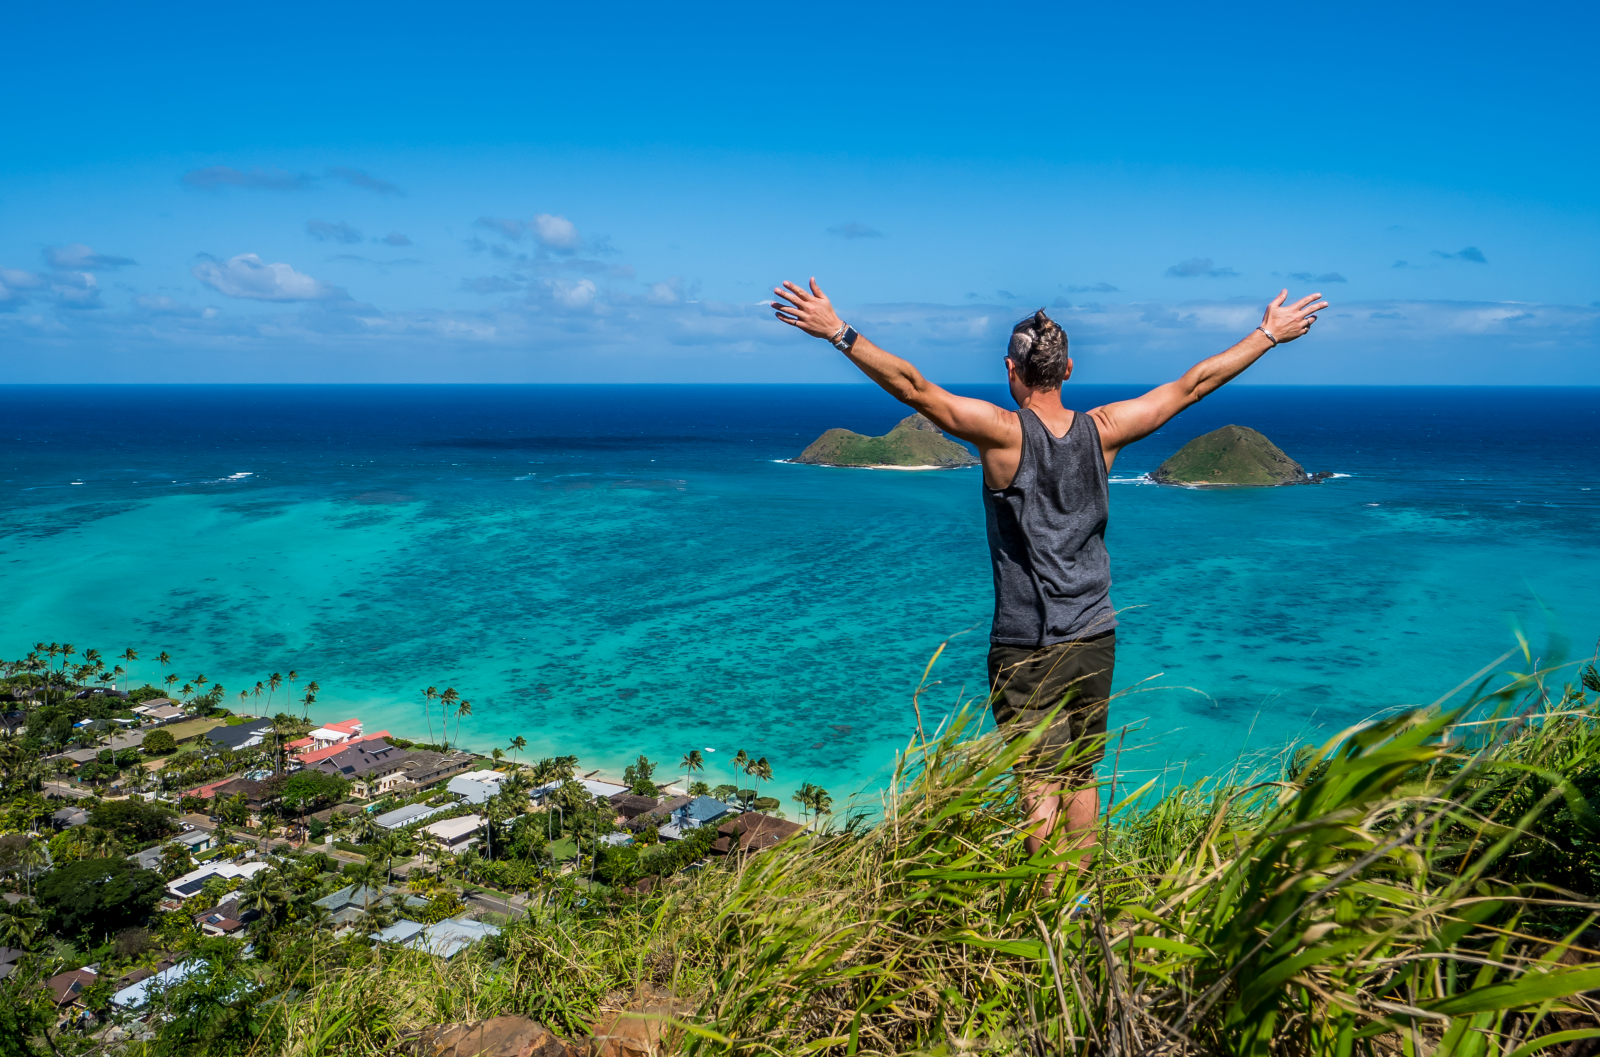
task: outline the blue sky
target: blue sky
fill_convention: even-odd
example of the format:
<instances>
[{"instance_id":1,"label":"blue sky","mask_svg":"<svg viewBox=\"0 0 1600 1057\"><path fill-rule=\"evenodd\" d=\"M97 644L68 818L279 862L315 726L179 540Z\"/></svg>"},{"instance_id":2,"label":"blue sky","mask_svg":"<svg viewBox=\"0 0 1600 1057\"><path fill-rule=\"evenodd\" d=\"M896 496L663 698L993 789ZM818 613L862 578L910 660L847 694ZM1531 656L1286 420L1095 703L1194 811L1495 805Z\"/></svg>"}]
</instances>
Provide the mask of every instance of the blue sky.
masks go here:
<instances>
[{"instance_id":1,"label":"blue sky","mask_svg":"<svg viewBox=\"0 0 1600 1057\"><path fill-rule=\"evenodd\" d=\"M1081 381L1156 382L1247 332L1272 293L1321 291L1335 303L1311 338L1276 352L1249 376L1258 382L1600 384L1600 209L1597 200L1593 5L1504 6L1385 3L1317 10L1268 5L824 5L768 10L746 6L334 5L291 19L268 8L42 4L9 14L4 78L9 102L0 184L0 381L835 381L854 377L831 350L777 325L759 305L776 279L816 274L857 327L946 382L992 381L1011 321L1043 304L1068 326Z\"/></svg>"}]
</instances>

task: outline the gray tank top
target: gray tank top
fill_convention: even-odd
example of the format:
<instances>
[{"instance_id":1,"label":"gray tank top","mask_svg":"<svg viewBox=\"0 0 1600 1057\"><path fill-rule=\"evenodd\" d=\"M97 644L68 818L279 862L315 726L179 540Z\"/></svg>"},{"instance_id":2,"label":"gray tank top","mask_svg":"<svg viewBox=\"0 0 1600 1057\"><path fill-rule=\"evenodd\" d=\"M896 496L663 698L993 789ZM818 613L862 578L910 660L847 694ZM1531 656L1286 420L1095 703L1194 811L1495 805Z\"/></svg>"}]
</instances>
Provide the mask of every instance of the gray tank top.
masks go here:
<instances>
[{"instance_id":1,"label":"gray tank top","mask_svg":"<svg viewBox=\"0 0 1600 1057\"><path fill-rule=\"evenodd\" d=\"M1011 486L999 490L983 485L987 533L993 571L995 603L991 643L1035 647L1093 637L1118 626L1110 597L1111 576L1104 536L1108 518L1108 477L1096 425L1087 413L1077 412L1066 435L1056 439L1030 409L1019 410L1023 442L1018 470Z\"/></svg>"}]
</instances>

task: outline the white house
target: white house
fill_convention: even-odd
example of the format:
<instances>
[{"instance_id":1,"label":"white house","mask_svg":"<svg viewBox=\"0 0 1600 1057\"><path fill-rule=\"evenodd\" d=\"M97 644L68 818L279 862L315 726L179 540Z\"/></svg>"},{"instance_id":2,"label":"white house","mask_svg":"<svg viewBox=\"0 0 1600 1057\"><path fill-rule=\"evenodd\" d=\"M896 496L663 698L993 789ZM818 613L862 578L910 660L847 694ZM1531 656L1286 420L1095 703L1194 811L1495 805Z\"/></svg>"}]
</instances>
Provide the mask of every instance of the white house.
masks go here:
<instances>
[{"instance_id":1,"label":"white house","mask_svg":"<svg viewBox=\"0 0 1600 1057\"><path fill-rule=\"evenodd\" d=\"M452 853L462 851L476 843L476 833L482 827L484 820L481 816L473 814L465 816L443 820L421 828L419 832L433 837L448 851Z\"/></svg>"},{"instance_id":2,"label":"white house","mask_svg":"<svg viewBox=\"0 0 1600 1057\"><path fill-rule=\"evenodd\" d=\"M459 795L472 804L481 804L500 792L502 783L511 777L507 774L491 770L479 770L456 775L449 780L446 787L449 792Z\"/></svg>"},{"instance_id":3,"label":"white house","mask_svg":"<svg viewBox=\"0 0 1600 1057\"><path fill-rule=\"evenodd\" d=\"M257 861L238 864L225 863L205 866L176 878L167 885L170 894L179 899L186 899L198 894L207 882L213 878L229 881L236 879L246 880L263 870L272 868L270 863Z\"/></svg>"},{"instance_id":4,"label":"white house","mask_svg":"<svg viewBox=\"0 0 1600 1057\"><path fill-rule=\"evenodd\" d=\"M341 722L329 724L311 731L309 737L314 743L313 750L319 750L347 742L360 735L363 729L363 724L359 719L353 718Z\"/></svg>"}]
</instances>

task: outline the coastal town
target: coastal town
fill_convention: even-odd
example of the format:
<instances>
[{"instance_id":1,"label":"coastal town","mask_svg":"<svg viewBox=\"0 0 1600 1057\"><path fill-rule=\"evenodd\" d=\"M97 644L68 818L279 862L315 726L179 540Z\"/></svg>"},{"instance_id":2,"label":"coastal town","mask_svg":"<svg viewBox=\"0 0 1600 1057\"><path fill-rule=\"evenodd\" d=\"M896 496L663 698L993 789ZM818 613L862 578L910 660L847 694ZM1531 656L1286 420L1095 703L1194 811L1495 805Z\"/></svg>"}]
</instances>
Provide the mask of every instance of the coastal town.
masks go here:
<instances>
[{"instance_id":1,"label":"coastal town","mask_svg":"<svg viewBox=\"0 0 1600 1057\"><path fill-rule=\"evenodd\" d=\"M482 755L447 739L417 743L354 716L321 724L308 718L319 687L311 681L293 705L287 695L299 674L273 675L238 695L239 709L223 708L225 690L200 676L129 688L123 663L108 666L97 651L42 643L27 658L6 664L0 686L0 886L0 981L53 1042L149 1042L182 1018L177 1006L224 960L281 958L309 940L454 958L543 906L597 907L635 900L803 835L832 811L827 791L806 784L793 796L798 822L758 788L773 777L769 761L740 752L734 763L756 788L707 784L703 753L690 749L674 770L640 755L618 776L582 769L576 756L524 759L524 736ZM453 689L422 692L429 730L471 710ZM131 647L118 660L131 665L139 656Z\"/></svg>"}]
</instances>

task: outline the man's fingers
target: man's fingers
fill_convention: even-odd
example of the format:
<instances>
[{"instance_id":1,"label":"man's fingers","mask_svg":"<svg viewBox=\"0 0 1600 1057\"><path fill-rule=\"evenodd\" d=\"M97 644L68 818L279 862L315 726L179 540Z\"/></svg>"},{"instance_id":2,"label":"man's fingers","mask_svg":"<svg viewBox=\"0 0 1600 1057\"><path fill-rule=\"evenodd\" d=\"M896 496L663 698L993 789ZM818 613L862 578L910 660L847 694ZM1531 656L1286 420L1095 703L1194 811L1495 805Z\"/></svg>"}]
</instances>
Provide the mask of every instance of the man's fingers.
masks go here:
<instances>
[{"instance_id":1,"label":"man's fingers","mask_svg":"<svg viewBox=\"0 0 1600 1057\"><path fill-rule=\"evenodd\" d=\"M799 326L798 320L779 312L774 314L777 319L792 326Z\"/></svg>"},{"instance_id":2,"label":"man's fingers","mask_svg":"<svg viewBox=\"0 0 1600 1057\"><path fill-rule=\"evenodd\" d=\"M782 286L794 295L789 299L801 301L808 299L811 295L792 282L785 280Z\"/></svg>"},{"instance_id":3,"label":"man's fingers","mask_svg":"<svg viewBox=\"0 0 1600 1057\"><path fill-rule=\"evenodd\" d=\"M1318 312L1330 306L1329 303L1324 301L1312 306L1304 310L1305 312L1312 313Z\"/></svg>"},{"instance_id":4,"label":"man's fingers","mask_svg":"<svg viewBox=\"0 0 1600 1057\"><path fill-rule=\"evenodd\" d=\"M1293 311L1302 311L1305 306L1323 296L1318 292L1306 296L1300 299L1290 306Z\"/></svg>"},{"instance_id":5,"label":"man's fingers","mask_svg":"<svg viewBox=\"0 0 1600 1057\"><path fill-rule=\"evenodd\" d=\"M791 304L798 307L801 303L797 295L775 287L773 293L786 304ZM775 306L778 303L774 302Z\"/></svg>"},{"instance_id":6,"label":"man's fingers","mask_svg":"<svg viewBox=\"0 0 1600 1057\"><path fill-rule=\"evenodd\" d=\"M813 295L819 298L826 299L826 296L821 289L815 277L810 277L810 288Z\"/></svg>"},{"instance_id":7,"label":"man's fingers","mask_svg":"<svg viewBox=\"0 0 1600 1057\"><path fill-rule=\"evenodd\" d=\"M1285 287L1277 297L1270 302L1269 307L1279 307L1283 304L1287 297L1287 290Z\"/></svg>"}]
</instances>

